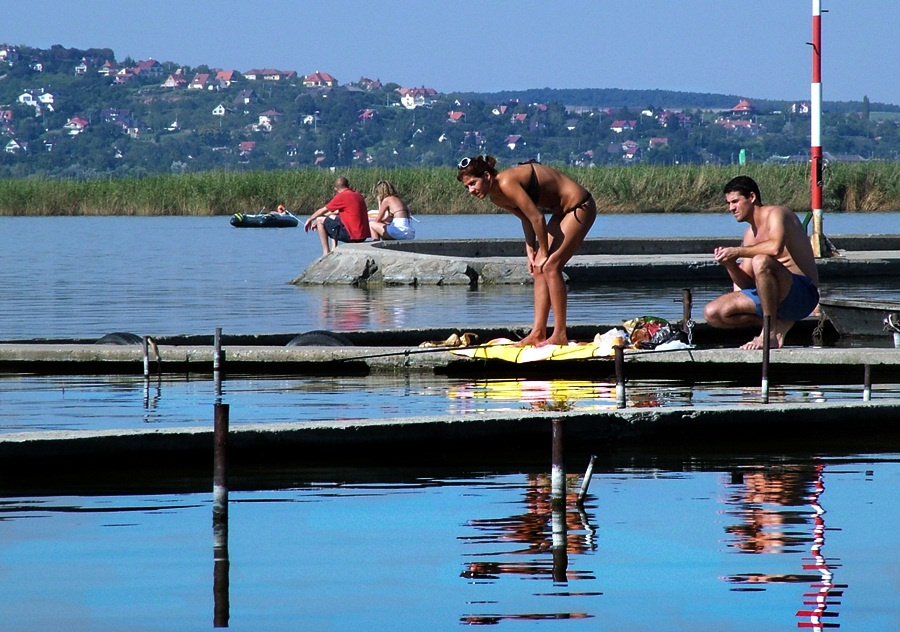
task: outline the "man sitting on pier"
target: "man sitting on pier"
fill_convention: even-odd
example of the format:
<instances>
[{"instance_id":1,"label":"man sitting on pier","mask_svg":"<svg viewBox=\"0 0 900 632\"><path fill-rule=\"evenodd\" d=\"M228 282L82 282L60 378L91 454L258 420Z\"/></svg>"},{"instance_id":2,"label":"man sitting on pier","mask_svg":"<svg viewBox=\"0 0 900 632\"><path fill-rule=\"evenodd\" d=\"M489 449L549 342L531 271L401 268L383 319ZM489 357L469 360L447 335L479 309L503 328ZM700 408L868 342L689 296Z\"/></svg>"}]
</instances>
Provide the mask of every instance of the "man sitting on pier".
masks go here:
<instances>
[{"instance_id":1,"label":"man sitting on pier","mask_svg":"<svg viewBox=\"0 0 900 632\"><path fill-rule=\"evenodd\" d=\"M307 220L304 225L305 232L314 228L319 235L324 256L328 254L331 250L330 238L336 246L338 241L350 243L362 242L369 238L370 234L367 205L363 196L358 192L352 189L346 177L339 177L335 180L334 187L335 195L326 205L316 210Z\"/></svg>"},{"instance_id":2,"label":"man sitting on pier","mask_svg":"<svg viewBox=\"0 0 900 632\"><path fill-rule=\"evenodd\" d=\"M807 317L818 304L818 275L813 251L804 227L795 213L783 206L763 205L757 183L748 176L737 176L724 187L725 201L737 221L749 223L740 247L717 247L714 252L714 260L726 268L735 290L717 298L705 305L704 318L712 326L726 328L761 327L761 333L743 345L741 349L762 349L764 342L764 317L771 316L770 347L782 348L787 333L796 321Z\"/></svg>"}]
</instances>

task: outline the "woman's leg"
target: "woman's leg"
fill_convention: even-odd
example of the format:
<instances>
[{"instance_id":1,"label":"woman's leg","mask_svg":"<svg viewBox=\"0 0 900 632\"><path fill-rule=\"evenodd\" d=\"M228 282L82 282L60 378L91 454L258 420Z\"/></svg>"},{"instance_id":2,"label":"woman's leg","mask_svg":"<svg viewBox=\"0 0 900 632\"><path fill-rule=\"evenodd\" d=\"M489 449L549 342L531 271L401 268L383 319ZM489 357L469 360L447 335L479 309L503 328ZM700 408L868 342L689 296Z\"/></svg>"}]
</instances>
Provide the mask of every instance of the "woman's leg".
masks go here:
<instances>
[{"instance_id":1,"label":"woman's leg","mask_svg":"<svg viewBox=\"0 0 900 632\"><path fill-rule=\"evenodd\" d=\"M586 205L563 215L554 215L548 224L548 234L550 238L550 255L543 267L549 305L554 314L554 327L553 334L540 344L551 344L564 345L568 343L567 332L567 289L562 271L564 267L582 244L596 217L596 212L592 199Z\"/></svg>"}]
</instances>

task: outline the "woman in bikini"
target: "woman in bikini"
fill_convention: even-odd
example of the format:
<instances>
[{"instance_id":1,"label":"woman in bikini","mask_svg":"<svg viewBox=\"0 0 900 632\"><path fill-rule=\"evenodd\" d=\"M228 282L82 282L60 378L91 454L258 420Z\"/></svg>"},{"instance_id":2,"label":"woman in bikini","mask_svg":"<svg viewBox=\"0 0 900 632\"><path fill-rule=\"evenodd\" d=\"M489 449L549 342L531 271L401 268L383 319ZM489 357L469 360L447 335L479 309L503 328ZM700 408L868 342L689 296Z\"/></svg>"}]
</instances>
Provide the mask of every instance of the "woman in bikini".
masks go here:
<instances>
[{"instance_id":1,"label":"woman in bikini","mask_svg":"<svg viewBox=\"0 0 900 632\"><path fill-rule=\"evenodd\" d=\"M457 179L464 185L469 193L480 199L488 198L496 205L516 215L522 223L529 269L534 281L535 314L532 330L518 345L564 345L568 343L566 324L567 292L562 270L581 245L596 217L596 204L590 193L569 177L551 168L532 161L498 172L496 168L496 157L480 155L464 158L459 162ZM547 336L547 324L551 308L554 314L554 327L552 335ZM548 223L541 209L545 209L552 213Z\"/></svg>"},{"instance_id":2,"label":"woman in bikini","mask_svg":"<svg viewBox=\"0 0 900 632\"><path fill-rule=\"evenodd\" d=\"M375 219L369 221L372 240L384 239L389 240L406 240L415 238L415 230L411 223L411 215L406 205L390 182L380 179L373 188L373 193L379 205L378 213Z\"/></svg>"}]
</instances>

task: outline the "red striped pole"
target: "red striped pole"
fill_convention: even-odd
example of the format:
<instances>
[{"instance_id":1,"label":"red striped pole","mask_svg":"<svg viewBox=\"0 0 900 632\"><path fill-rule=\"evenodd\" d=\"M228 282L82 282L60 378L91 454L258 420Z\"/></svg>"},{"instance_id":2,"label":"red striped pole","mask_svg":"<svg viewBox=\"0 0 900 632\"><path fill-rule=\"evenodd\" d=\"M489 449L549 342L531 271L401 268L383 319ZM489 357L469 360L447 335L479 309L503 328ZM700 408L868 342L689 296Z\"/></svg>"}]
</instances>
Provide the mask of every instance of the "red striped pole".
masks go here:
<instances>
[{"instance_id":1,"label":"red striped pole","mask_svg":"<svg viewBox=\"0 0 900 632\"><path fill-rule=\"evenodd\" d=\"M823 226L823 172L824 168L821 135L822 88L821 71L821 0L812 0L812 71L811 94L811 166L810 171L811 193L812 228L811 242L815 257L822 257L825 253Z\"/></svg>"}]
</instances>

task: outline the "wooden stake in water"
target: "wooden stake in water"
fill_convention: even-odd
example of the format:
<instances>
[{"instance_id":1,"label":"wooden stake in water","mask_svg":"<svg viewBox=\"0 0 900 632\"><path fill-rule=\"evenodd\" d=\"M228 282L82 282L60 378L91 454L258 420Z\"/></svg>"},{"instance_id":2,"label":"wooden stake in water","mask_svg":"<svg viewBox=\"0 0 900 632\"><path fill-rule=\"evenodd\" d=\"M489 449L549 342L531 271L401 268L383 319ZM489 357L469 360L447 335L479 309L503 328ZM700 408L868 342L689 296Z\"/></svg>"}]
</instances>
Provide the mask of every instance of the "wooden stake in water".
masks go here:
<instances>
[{"instance_id":1,"label":"wooden stake in water","mask_svg":"<svg viewBox=\"0 0 900 632\"><path fill-rule=\"evenodd\" d=\"M690 288L683 288L682 293L683 316L682 323L682 331L690 337L691 333L692 307L692 294Z\"/></svg>"},{"instance_id":2,"label":"wooden stake in water","mask_svg":"<svg viewBox=\"0 0 900 632\"><path fill-rule=\"evenodd\" d=\"M761 394L763 403L768 403L769 395L769 366L770 344L771 316L764 316L763 321L763 345L762 350L763 354L762 363L762 371Z\"/></svg>"}]
</instances>

